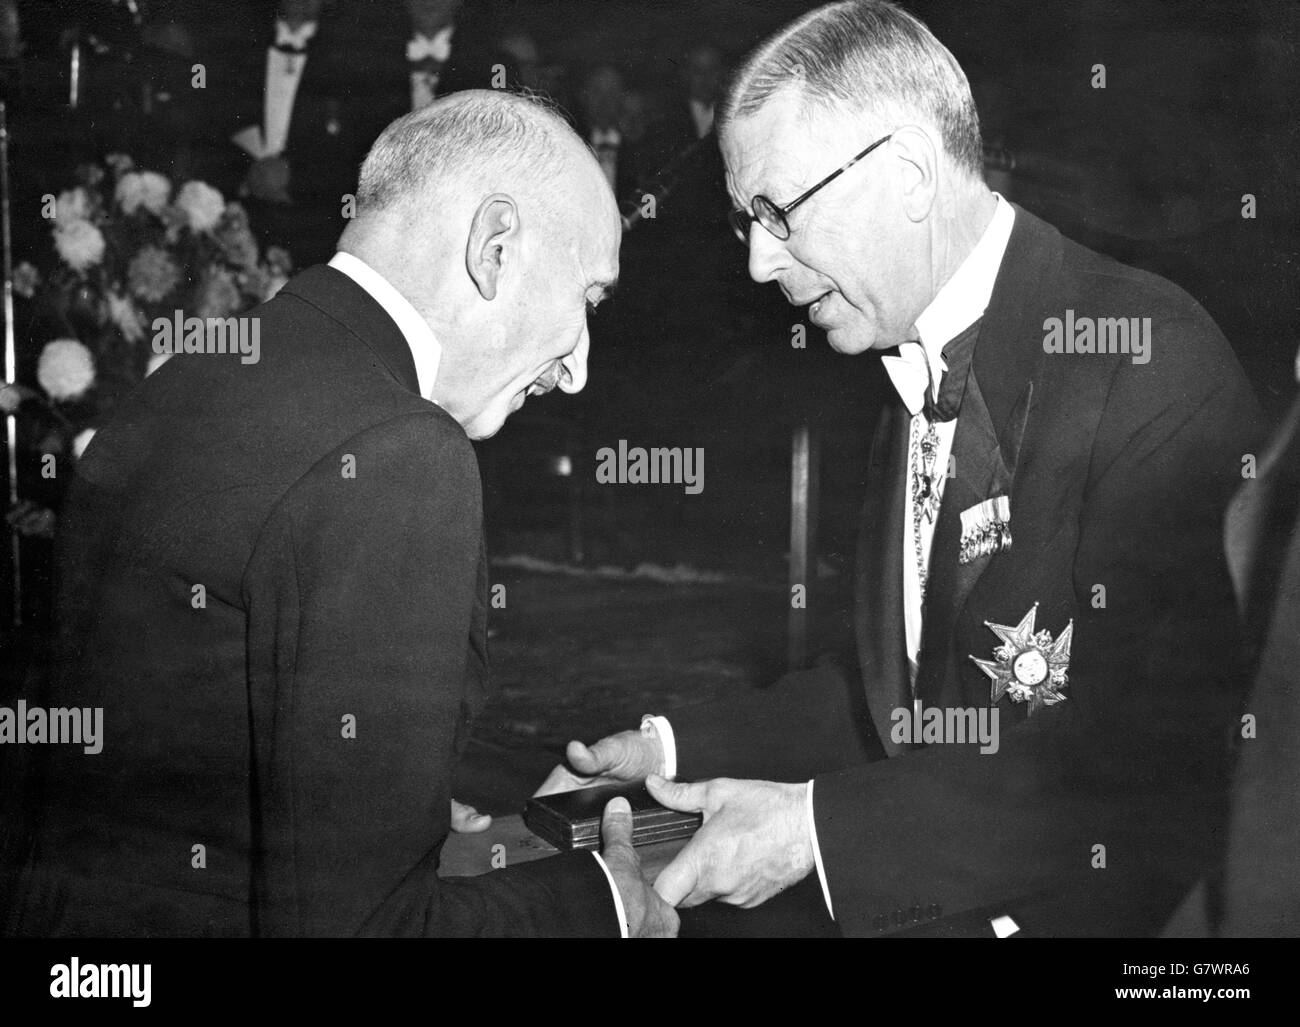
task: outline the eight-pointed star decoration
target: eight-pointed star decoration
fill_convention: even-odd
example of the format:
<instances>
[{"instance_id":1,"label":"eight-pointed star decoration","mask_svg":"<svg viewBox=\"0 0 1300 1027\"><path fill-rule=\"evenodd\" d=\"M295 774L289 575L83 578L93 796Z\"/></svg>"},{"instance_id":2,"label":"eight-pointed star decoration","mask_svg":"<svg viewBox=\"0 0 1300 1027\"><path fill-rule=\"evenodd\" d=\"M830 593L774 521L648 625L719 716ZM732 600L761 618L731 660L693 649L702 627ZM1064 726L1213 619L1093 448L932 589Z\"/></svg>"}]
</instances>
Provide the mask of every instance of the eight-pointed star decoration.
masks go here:
<instances>
[{"instance_id":1,"label":"eight-pointed star decoration","mask_svg":"<svg viewBox=\"0 0 1300 1027\"><path fill-rule=\"evenodd\" d=\"M1002 644L995 648L993 661L970 657L992 680L991 703L995 704L1008 693L1014 702L1029 702L1028 715L1067 699L1060 691L1068 685L1067 673L1072 639L1072 619L1054 643L1051 633L1045 630L1034 632L1038 604L1036 603L1015 627L985 622L986 626L998 636Z\"/></svg>"}]
</instances>

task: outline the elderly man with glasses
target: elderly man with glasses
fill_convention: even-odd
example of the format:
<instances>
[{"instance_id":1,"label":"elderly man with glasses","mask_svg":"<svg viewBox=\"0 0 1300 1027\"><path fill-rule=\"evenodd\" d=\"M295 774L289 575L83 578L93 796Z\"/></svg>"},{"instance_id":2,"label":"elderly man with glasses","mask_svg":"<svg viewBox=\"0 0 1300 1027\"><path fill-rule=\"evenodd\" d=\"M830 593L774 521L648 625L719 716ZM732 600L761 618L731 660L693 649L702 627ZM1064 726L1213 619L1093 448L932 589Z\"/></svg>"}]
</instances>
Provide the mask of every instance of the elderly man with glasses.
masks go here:
<instances>
[{"instance_id":1,"label":"elderly man with glasses","mask_svg":"<svg viewBox=\"0 0 1300 1027\"><path fill-rule=\"evenodd\" d=\"M1171 283L1086 250L984 184L979 123L966 78L953 57L915 17L882 0L854 0L813 10L762 44L742 66L717 114L736 231L748 248L750 276L779 286L844 355L877 351L898 393L882 412L870 454L856 578L857 669L851 684L828 667L790 676L725 712L698 706L647 717L642 727L585 746L576 741L546 786L643 777L663 804L704 813L704 826L655 883L668 902L689 906L715 899L749 908L802 881L844 934L887 934L959 913L985 930L1000 913L1039 933L1150 933L1216 856L1233 735L1248 668L1237 632L1220 542L1222 511L1260 435L1258 407L1228 343L1197 302Z\"/></svg>"}]
</instances>

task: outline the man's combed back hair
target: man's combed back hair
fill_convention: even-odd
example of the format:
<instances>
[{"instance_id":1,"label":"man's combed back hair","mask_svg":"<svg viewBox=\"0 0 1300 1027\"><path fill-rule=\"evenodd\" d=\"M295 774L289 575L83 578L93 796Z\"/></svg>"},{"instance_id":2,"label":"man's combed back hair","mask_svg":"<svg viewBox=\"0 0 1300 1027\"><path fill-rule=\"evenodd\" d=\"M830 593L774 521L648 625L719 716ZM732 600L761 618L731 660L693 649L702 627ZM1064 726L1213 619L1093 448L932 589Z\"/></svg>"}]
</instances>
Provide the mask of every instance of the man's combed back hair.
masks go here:
<instances>
[{"instance_id":1,"label":"man's combed back hair","mask_svg":"<svg viewBox=\"0 0 1300 1027\"><path fill-rule=\"evenodd\" d=\"M957 165L980 176L983 170L983 152L977 113L966 76L953 56L918 19L884 0L849 0L818 8L783 29L759 46L736 73L717 114L720 131L732 120L753 114L783 88L797 87L808 104L867 111L881 118L919 116L940 132L944 148ZM897 126L884 124L882 132Z\"/></svg>"},{"instance_id":2,"label":"man's combed back hair","mask_svg":"<svg viewBox=\"0 0 1300 1027\"><path fill-rule=\"evenodd\" d=\"M361 167L357 195L357 215L435 195L439 185L469 180L483 181L490 189L496 180L504 187L521 180L540 186L565 170L560 137L571 131L551 103L537 96L502 91L480 90L452 94L430 106L390 122L372 146Z\"/></svg>"}]
</instances>

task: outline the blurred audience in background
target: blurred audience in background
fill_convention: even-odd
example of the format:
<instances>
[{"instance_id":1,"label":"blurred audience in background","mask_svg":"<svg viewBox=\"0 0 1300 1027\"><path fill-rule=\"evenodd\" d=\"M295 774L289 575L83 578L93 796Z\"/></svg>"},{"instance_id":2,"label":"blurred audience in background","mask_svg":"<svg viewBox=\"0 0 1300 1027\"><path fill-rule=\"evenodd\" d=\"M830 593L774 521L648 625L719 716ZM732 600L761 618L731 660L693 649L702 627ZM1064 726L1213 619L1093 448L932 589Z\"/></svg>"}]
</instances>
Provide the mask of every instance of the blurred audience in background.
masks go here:
<instances>
[{"instance_id":1,"label":"blurred audience in background","mask_svg":"<svg viewBox=\"0 0 1300 1027\"><path fill-rule=\"evenodd\" d=\"M552 432L512 426L480 449L487 478L490 541L533 530L566 556L546 471L562 452L581 479L584 455L620 438L708 448L710 489L690 503L630 496L618 487L587 491L587 558L726 561L749 567L757 553L779 568L788 530L790 429L808 417L837 443L823 448L821 550L833 566L847 563L874 408L888 387L877 366L838 358L774 289L748 280L745 253L726 228L727 196L711 120L729 68L757 39L807 6L795 0L753 6L727 0L675 0L651 6L624 0L526 5L497 0L0 0L0 94L9 104L15 257L39 263L50 248L48 225L35 215L43 196L66 188L77 165L118 150L178 181L198 177L245 204L262 243L287 245L298 268L331 256L360 159L386 122L445 93L469 87L527 90L552 98L595 150L633 227L624 238L620 293L593 318L592 378L577 402L530 404L527 417L556 422ZM1228 334L1266 407L1277 416L1289 401L1288 370L1296 336L1296 163L1300 6L1259 1L1166 4L1151 0L981 4L978 13L938 0L907 3L947 43L970 74L987 145L1001 153L988 172L993 186L1086 245L1170 277L1200 300ZM38 315L19 298L20 377L30 376L43 336ZM57 504L33 480L23 494ZM1244 219L1245 196L1255 197L1259 215Z\"/></svg>"}]
</instances>

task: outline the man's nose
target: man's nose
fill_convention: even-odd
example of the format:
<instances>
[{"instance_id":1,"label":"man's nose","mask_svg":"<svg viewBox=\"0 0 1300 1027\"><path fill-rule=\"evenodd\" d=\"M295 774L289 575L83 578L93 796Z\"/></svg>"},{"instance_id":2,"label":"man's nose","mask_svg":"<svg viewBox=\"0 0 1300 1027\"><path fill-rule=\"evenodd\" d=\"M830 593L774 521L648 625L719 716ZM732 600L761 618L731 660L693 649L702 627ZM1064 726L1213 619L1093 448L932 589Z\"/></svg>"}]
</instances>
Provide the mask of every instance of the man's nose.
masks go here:
<instances>
[{"instance_id":1,"label":"man's nose","mask_svg":"<svg viewBox=\"0 0 1300 1027\"><path fill-rule=\"evenodd\" d=\"M749 250L748 269L751 278L757 283L762 284L775 279L777 272L788 264L788 254L783 243L755 221L750 226L748 245Z\"/></svg>"},{"instance_id":2,"label":"man's nose","mask_svg":"<svg viewBox=\"0 0 1300 1027\"><path fill-rule=\"evenodd\" d=\"M560 378L559 387L564 392L572 394L580 392L585 386L587 378L587 359L589 351L590 341L589 331L584 327L581 337L578 344L573 351L562 359L562 364L568 373Z\"/></svg>"}]
</instances>

